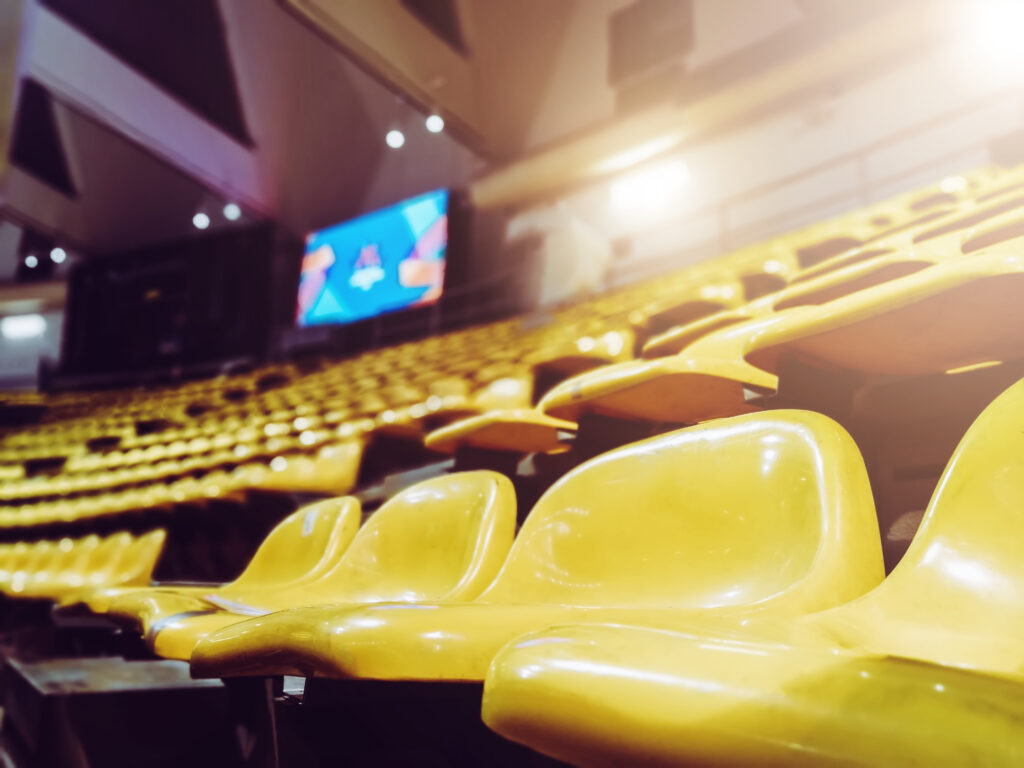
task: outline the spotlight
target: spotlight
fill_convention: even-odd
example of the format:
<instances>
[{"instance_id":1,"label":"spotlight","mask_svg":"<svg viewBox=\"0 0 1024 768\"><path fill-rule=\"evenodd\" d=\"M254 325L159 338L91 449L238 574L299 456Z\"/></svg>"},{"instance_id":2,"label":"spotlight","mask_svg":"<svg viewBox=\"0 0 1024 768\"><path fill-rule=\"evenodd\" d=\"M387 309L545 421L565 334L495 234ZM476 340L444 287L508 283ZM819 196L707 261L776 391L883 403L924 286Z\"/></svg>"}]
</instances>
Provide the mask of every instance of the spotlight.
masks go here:
<instances>
[{"instance_id":1,"label":"spotlight","mask_svg":"<svg viewBox=\"0 0 1024 768\"><path fill-rule=\"evenodd\" d=\"M1024 26L1024 5L1018 0L979 0L974 2L963 4L962 11L964 15L962 27L963 56L964 64L970 71L997 81L1015 80L1024 77L1024 55L1019 44L1020 31Z\"/></svg>"},{"instance_id":2,"label":"spotlight","mask_svg":"<svg viewBox=\"0 0 1024 768\"><path fill-rule=\"evenodd\" d=\"M664 213L678 202L679 193L690 182L690 173L688 167L680 161L670 161L642 167L619 178L611 184L610 195L613 206L626 215L647 217Z\"/></svg>"},{"instance_id":3,"label":"spotlight","mask_svg":"<svg viewBox=\"0 0 1024 768\"><path fill-rule=\"evenodd\" d=\"M223 214L225 218L231 221L237 221L241 216L241 209L236 203L227 203L223 209Z\"/></svg>"},{"instance_id":4,"label":"spotlight","mask_svg":"<svg viewBox=\"0 0 1024 768\"><path fill-rule=\"evenodd\" d=\"M210 218L206 213L198 212L193 217L192 222L195 227L200 230L206 230L210 224Z\"/></svg>"},{"instance_id":5,"label":"spotlight","mask_svg":"<svg viewBox=\"0 0 1024 768\"><path fill-rule=\"evenodd\" d=\"M385 141L388 146L394 149L401 148L405 142L405 136L400 130L392 129L385 135Z\"/></svg>"},{"instance_id":6,"label":"spotlight","mask_svg":"<svg viewBox=\"0 0 1024 768\"><path fill-rule=\"evenodd\" d=\"M28 254L24 259L24 263L28 268L33 269L37 267L39 263L38 257L33 254Z\"/></svg>"},{"instance_id":7,"label":"spotlight","mask_svg":"<svg viewBox=\"0 0 1024 768\"><path fill-rule=\"evenodd\" d=\"M436 114L432 114L425 119L425 126L428 131L435 134L440 132L444 129L445 123L442 117Z\"/></svg>"},{"instance_id":8,"label":"spotlight","mask_svg":"<svg viewBox=\"0 0 1024 768\"><path fill-rule=\"evenodd\" d=\"M65 262L67 255L64 249L60 247L54 247L50 252L50 259L56 264L61 264Z\"/></svg>"},{"instance_id":9,"label":"spotlight","mask_svg":"<svg viewBox=\"0 0 1024 768\"><path fill-rule=\"evenodd\" d=\"M46 330L46 321L44 317L38 314L29 314L25 315L14 315L0 318L0 335L7 339L16 340L31 338L41 336Z\"/></svg>"},{"instance_id":10,"label":"spotlight","mask_svg":"<svg viewBox=\"0 0 1024 768\"><path fill-rule=\"evenodd\" d=\"M966 189L968 185L967 179L962 176L952 176L946 178L941 181L940 186L941 191L945 193L953 193L962 191Z\"/></svg>"}]
</instances>

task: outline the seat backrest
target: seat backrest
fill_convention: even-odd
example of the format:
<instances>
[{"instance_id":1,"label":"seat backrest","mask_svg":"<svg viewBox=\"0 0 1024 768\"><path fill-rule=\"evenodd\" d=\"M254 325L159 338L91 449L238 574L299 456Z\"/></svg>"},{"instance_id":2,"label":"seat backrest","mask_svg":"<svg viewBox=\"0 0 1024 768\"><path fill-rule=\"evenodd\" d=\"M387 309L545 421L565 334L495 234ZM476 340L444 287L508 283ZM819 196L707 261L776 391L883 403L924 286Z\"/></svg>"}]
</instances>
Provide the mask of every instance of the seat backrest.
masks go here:
<instances>
[{"instance_id":1,"label":"seat backrest","mask_svg":"<svg viewBox=\"0 0 1024 768\"><path fill-rule=\"evenodd\" d=\"M355 497L335 497L305 506L292 513L275 526L265 538L242 573L232 584L232 588L246 588L259 587L269 584L285 584L310 576L317 575L318 567L326 558L331 565L351 542L361 524L361 506Z\"/></svg>"},{"instance_id":2,"label":"seat backrest","mask_svg":"<svg viewBox=\"0 0 1024 768\"><path fill-rule=\"evenodd\" d=\"M19 570L28 559L32 551L33 543L19 541L6 547L7 552L0 567L0 574L8 576Z\"/></svg>"},{"instance_id":3,"label":"seat backrest","mask_svg":"<svg viewBox=\"0 0 1024 768\"><path fill-rule=\"evenodd\" d=\"M853 440L837 423L817 413L782 410L716 420L625 446L584 463L561 479L539 500L522 527L504 569L481 601L558 603L589 606L700 608L755 605L802 611L852 598L875 586L883 576L880 539L865 467Z\"/></svg>"},{"instance_id":4,"label":"seat backrest","mask_svg":"<svg viewBox=\"0 0 1024 768\"><path fill-rule=\"evenodd\" d=\"M119 565L131 546L133 538L129 532L119 531L105 537L93 552L86 565L85 571L92 577L112 573Z\"/></svg>"},{"instance_id":5,"label":"seat backrest","mask_svg":"<svg viewBox=\"0 0 1024 768\"><path fill-rule=\"evenodd\" d=\"M33 543L26 558L19 564L17 570L30 576L37 571L45 569L53 562L55 556L59 555L60 551L56 543L48 540L41 540Z\"/></svg>"},{"instance_id":6,"label":"seat backrest","mask_svg":"<svg viewBox=\"0 0 1024 768\"><path fill-rule=\"evenodd\" d=\"M873 260L862 261L823 275L811 281L797 285L779 295L773 306L776 311L801 306L819 305L898 278L914 273L931 266L933 262L920 258L905 258L881 256Z\"/></svg>"},{"instance_id":7,"label":"seat backrest","mask_svg":"<svg viewBox=\"0 0 1024 768\"><path fill-rule=\"evenodd\" d=\"M92 555L99 546L102 540L97 534L91 534L82 538L72 541L68 559L63 563L61 569L61 573L79 573L83 572Z\"/></svg>"},{"instance_id":8,"label":"seat backrest","mask_svg":"<svg viewBox=\"0 0 1024 768\"><path fill-rule=\"evenodd\" d=\"M423 601L449 599L472 599L492 581L508 553L514 534L516 508L514 491L508 479L492 470L455 473L423 481L395 495L369 518L335 568L317 584L316 598L339 602Z\"/></svg>"},{"instance_id":9,"label":"seat backrest","mask_svg":"<svg viewBox=\"0 0 1024 768\"><path fill-rule=\"evenodd\" d=\"M117 566L109 575L109 582L125 585L142 585L150 583L153 570L162 551L166 538L166 531L162 529L157 529L133 538Z\"/></svg>"},{"instance_id":10,"label":"seat backrest","mask_svg":"<svg viewBox=\"0 0 1024 768\"><path fill-rule=\"evenodd\" d=\"M1020 380L1000 395L981 413L963 437L941 477L916 534L904 556L881 587L849 607L855 609L933 626L946 624L966 633L1015 639L1017 649L1024 634L1024 426L1024 380ZM1024 650L1019 650L1019 658L1024 663Z\"/></svg>"}]
</instances>

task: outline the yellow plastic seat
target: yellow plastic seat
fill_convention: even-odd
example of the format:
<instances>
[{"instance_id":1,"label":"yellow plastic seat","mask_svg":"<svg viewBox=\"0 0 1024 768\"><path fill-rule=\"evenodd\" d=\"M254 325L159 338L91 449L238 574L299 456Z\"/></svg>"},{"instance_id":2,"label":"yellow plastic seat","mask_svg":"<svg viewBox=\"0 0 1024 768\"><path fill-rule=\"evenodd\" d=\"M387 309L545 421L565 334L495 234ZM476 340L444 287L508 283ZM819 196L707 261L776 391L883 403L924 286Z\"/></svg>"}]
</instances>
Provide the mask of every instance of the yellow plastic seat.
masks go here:
<instances>
[{"instance_id":1,"label":"yellow plastic seat","mask_svg":"<svg viewBox=\"0 0 1024 768\"><path fill-rule=\"evenodd\" d=\"M15 569L10 572L9 578L0 584L0 591L10 595L17 595L23 592L27 584L31 582L35 573L51 566L60 553L56 543L49 541L39 541L32 544L22 560Z\"/></svg>"},{"instance_id":2,"label":"yellow plastic seat","mask_svg":"<svg viewBox=\"0 0 1024 768\"><path fill-rule=\"evenodd\" d=\"M291 673L394 679L480 680L499 647L526 631L575 620L620 620L649 616L683 617L710 611L795 615L843 602L878 584L883 574L879 536L864 466L853 441L836 423L816 413L779 411L715 422L641 441L593 459L564 476L540 499L522 527L501 573L478 599L465 604L381 605L361 608L311 607L281 612L221 630L199 643L192 656L193 675L206 676Z\"/></svg>"},{"instance_id":3,"label":"yellow plastic seat","mask_svg":"<svg viewBox=\"0 0 1024 768\"><path fill-rule=\"evenodd\" d=\"M752 316L748 308L721 311L686 324L675 326L664 332L651 337L645 343L642 349L642 357L648 359L663 357L678 353L699 339L722 328L747 320Z\"/></svg>"},{"instance_id":4,"label":"yellow plastic seat","mask_svg":"<svg viewBox=\"0 0 1024 768\"><path fill-rule=\"evenodd\" d=\"M657 300L631 314L631 321L635 328L645 336L658 334L672 327L698 320L709 315L741 305L744 301L742 285L734 282L716 283L710 282L689 290Z\"/></svg>"},{"instance_id":5,"label":"yellow plastic seat","mask_svg":"<svg viewBox=\"0 0 1024 768\"><path fill-rule=\"evenodd\" d=\"M140 536L130 538L127 544L122 550L120 556L106 565L101 561L86 574L86 582L93 586L114 585L135 586L149 583L154 569L162 551L166 538L166 532L162 529L156 529ZM80 588L76 583L70 586L75 589Z\"/></svg>"},{"instance_id":6,"label":"yellow plastic seat","mask_svg":"<svg viewBox=\"0 0 1024 768\"><path fill-rule=\"evenodd\" d=\"M714 359L676 355L652 360L637 360L608 367L564 381L546 394L537 405L539 411L556 418L578 421L583 413L589 412L611 417L683 424L748 413L758 409L746 403L746 390L758 388L775 390L777 378L736 358Z\"/></svg>"},{"instance_id":7,"label":"yellow plastic seat","mask_svg":"<svg viewBox=\"0 0 1024 768\"><path fill-rule=\"evenodd\" d=\"M789 278L790 284L786 290L776 293L775 301L750 303L735 313L726 311L672 328L649 340L643 349L645 358L677 353L701 336L726 324L789 306L810 303L821 303L921 269L932 263L1001 244L1022 234L1021 209L1024 199L1016 190L997 199L976 205L932 208L923 214L903 219L898 215L881 217L890 224L879 229L874 235L860 238L861 245L821 260L811 259L811 265ZM886 202L875 208L876 212L883 212L904 200ZM781 240L807 239L807 233L796 233ZM839 271L836 279L821 281L825 276ZM869 209L862 216L874 218ZM942 193L951 200L953 195Z\"/></svg>"},{"instance_id":8,"label":"yellow plastic seat","mask_svg":"<svg viewBox=\"0 0 1024 768\"><path fill-rule=\"evenodd\" d=\"M543 349L532 356L534 373L537 378L545 376L563 378L599 366L632 358L634 334L626 330L610 330L601 334L587 334L569 342L558 345L550 349Z\"/></svg>"},{"instance_id":9,"label":"yellow plastic seat","mask_svg":"<svg viewBox=\"0 0 1024 768\"><path fill-rule=\"evenodd\" d=\"M492 410L482 414L458 421L430 432L423 440L428 449L444 453L452 453L462 446L521 454L557 452L566 448L562 435L566 433L574 434L577 426L572 422L547 416L536 409Z\"/></svg>"},{"instance_id":10,"label":"yellow plastic seat","mask_svg":"<svg viewBox=\"0 0 1024 768\"><path fill-rule=\"evenodd\" d=\"M572 625L524 636L498 653L485 680L482 714L485 723L504 737L575 766L717 766L743 768L754 766L895 766L1007 766L1019 764L1024 747L1022 681L942 667L929 667L913 660L854 654L838 649L780 644L769 640L735 641L649 628L605 625Z\"/></svg>"},{"instance_id":11,"label":"yellow plastic seat","mask_svg":"<svg viewBox=\"0 0 1024 768\"><path fill-rule=\"evenodd\" d=\"M561 627L526 637L505 649L495 660L487 682L483 716L499 733L576 764L739 765L1011 765L1024 758L1024 556L1024 435L1019 428L1024 411L1024 379L995 399L968 430L945 470L908 552L881 586L847 605L788 621L692 623L681 632L639 627Z\"/></svg>"},{"instance_id":12,"label":"yellow plastic seat","mask_svg":"<svg viewBox=\"0 0 1024 768\"><path fill-rule=\"evenodd\" d=\"M96 535L91 535L75 541L67 538L58 541L55 548L59 552L49 564L38 568L28 574L28 579L23 582L19 595L26 597L55 597L65 590L76 589L83 577L96 549L100 546L101 538Z\"/></svg>"},{"instance_id":13,"label":"yellow plastic seat","mask_svg":"<svg viewBox=\"0 0 1024 768\"><path fill-rule=\"evenodd\" d=\"M232 590L230 594L205 595L209 610L220 612L205 616L175 616L181 612L181 603L172 599L166 611L152 610L146 638L156 654L169 658L188 659L196 642L211 631L257 616L296 606L316 604L346 605L393 601L467 600L476 597L493 579L509 551L514 533L516 509L514 490L506 477L492 471L477 471L452 474L420 482L392 498L369 518L338 562L316 580L279 588ZM155 598L153 608L162 607Z\"/></svg>"},{"instance_id":14,"label":"yellow plastic seat","mask_svg":"<svg viewBox=\"0 0 1024 768\"><path fill-rule=\"evenodd\" d=\"M271 491L321 493L341 496L354 488L357 480L364 447L361 441L351 440L322 447L314 456L299 455L277 456L266 465L251 465L240 484L245 487Z\"/></svg>"},{"instance_id":15,"label":"yellow plastic seat","mask_svg":"<svg viewBox=\"0 0 1024 768\"><path fill-rule=\"evenodd\" d=\"M884 250L865 260L852 263L753 302L741 308L711 315L689 324L679 326L649 340L644 348L644 357L654 359L605 367L562 382L543 397L538 408L549 415L575 420L585 411L622 418L683 423L693 423L711 418L744 413L754 409L744 403L744 389L774 388L775 381L741 363L737 365L719 350L684 356L682 352L714 332L732 328L741 333L748 327L739 324L786 309L823 304L919 271L934 264L935 260L922 257L903 258ZM682 355L675 358L658 359L673 352Z\"/></svg>"},{"instance_id":16,"label":"yellow plastic seat","mask_svg":"<svg viewBox=\"0 0 1024 768\"><path fill-rule=\"evenodd\" d=\"M483 412L495 410L514 410L522 408L527 408L531 405L533 390L533 376L531 372L525 371L509 375L500 376L489 381L473 393L472 400L473 406Z\"/></svg>"},{"instance_id":17,"label":"yellow plastic seat","mask_svg":"<svg viewBox=\"0 0 1024 768\"><path fill-rule=\"evenodd\" d=\"M92 612L100 614L110 612L124 620L137 620L144 624L154 595L177 595L187 605L201 609L209 608L202 596L213 594L231 596L234 592L297 584L317 578L334 565L350 544L361 523L361 508L358 500L352 497L326 499L303 507L285 518L267 535L242 573L233 581L224 585L205 585L187 586L170 584L138 588L114 588L76 595L64 603L68 605L77 602L84 603Z\"/></svg>"},{"instance_id":18,"label":"yellow plastic seat","mask_svg":"<svg viewBox=\"0 0 1024 768\"><path fill-rule=\"evenodd\" d=\"M1024 237L1024 208L1007 213L975 226L965 233L960 249L966 254L991 248L996 248L1000 250L1019 249L1020 245L1020 238Z\"/></svg>"},{"instance_id":19,"label":"yellow plastic seat","mask_svg":"<svg viewBox=\"0 0 1024 768\"><path fill-rule=\"evenodd\" d=\"M959 257L960 251L948 249L942 252L914 253L898 252L891 248L875 247L855 250L843 256L830 259L811 269L803 271L786 288L751 302L737 309L712 315L695 322L676 327L649 340L643 350L645 357L656 357L680 352L698 339L713 331L731 324L797 306L819 305L921 270L947 258Z\"/></svg>"},{"instance_id":20,"label":"yellow plastic seat","mask_svg":"<svg viewBox=\"0 0 1024 768\"><path fill-rule=\"evenodd\" d=\"M713 416L750 411L746 391L771 392L777 389L781 360L796 358L822 366L875 374L914 374L939 373L966 365L1018 357L1023 304L1018 299L1024 289L1024 262L1016 256L985 254L945 262L820 304L791 306L771 314L726 327L703 337L675 356L611 367L561 383L540 401L539 410L559 418L576 419L584 409L619 417L692 423Z\"/></svg>"},{"instance_id":21,"label":"yellow plastic seat","mask_svg":"<svg viewBox=\"0 0 1024 768\"><path fill-rule=\"evenodd\" d=\"M1014 255L988 254L948 262L828 303L818 312L807 306L776 314L746 338L743 359L765 371L777 372L781 358L797 356L822 364L870 374L913 374L936 373L971 364L1019 357L1024 304L1019 299L1024 293L1024 260ZM687 349L687 355L698 356L701 342Z\"/></svg>"},{"instance_id":22,"label":"yellow plastic seat","mask_svg":"<svg viewBox=\"0 0 1024 768\"><path fill-rule=\"evenodd\" d=\"M0 553L0 583L8 583L13 573L20 569L28 557L31 550L31 544L22 541L11 544L4 545Z\"/></svg>"},{"instance_id":23,"label":"yellow plastic seat","mask_svg":"<svg viewBox=\"0 0 1024 768\"><path fill-rule=\"evenodd\" d=\"M165 532L159 529L138 537L125 532L119 532L108 536L94 544L89 537L79 542L83 552L75 553L75 542L71 542L69 547L62 547L63 542L39 542L32 546L33 552L11 576L9 583L3 585L4 591L13 596L43 599L57 599L66 593L107 586L140 584L148 580L161 552L165 538Z\"/></svg>"}]
</instances>

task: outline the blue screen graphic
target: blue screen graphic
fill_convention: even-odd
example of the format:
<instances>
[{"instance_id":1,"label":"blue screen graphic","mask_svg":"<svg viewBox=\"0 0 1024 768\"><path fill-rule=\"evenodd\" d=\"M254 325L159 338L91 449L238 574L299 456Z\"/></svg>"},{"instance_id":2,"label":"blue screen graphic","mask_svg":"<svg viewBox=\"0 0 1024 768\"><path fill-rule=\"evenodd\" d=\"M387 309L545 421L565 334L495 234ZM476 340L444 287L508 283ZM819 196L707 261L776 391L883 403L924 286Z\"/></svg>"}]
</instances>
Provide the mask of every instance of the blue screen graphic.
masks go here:
<instances>
[{"instance_id":1,"label":"blue screen graphic","mask_svg":"<svg viewBox=\"0 0 1024 768\"><path fill-rule=\"evenodd\" d=\"M442 294L448 236L447 220L448 190L436 190L308 235L299 286L296 323L300 326L345 323L436 301Z\"/></svg>"}]
</instances>

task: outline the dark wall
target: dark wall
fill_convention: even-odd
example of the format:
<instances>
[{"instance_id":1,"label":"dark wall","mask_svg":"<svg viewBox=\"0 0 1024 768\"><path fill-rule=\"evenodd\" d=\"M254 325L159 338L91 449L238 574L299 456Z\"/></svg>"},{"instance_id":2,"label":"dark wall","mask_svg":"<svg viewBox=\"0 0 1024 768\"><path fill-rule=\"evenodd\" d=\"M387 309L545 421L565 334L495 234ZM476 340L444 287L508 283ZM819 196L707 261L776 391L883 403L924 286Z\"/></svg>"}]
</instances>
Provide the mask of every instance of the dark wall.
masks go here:
<instances>
[{"instance_id":1,"label":"dark wall","mask_svg":"<svg viewBox=\"0 0 1024 768\"><path fill-rule=\"evenodd\" d=\"M291 323L299 264L299 243L268 224L146 249L84 260L70 275L61 375L83 376L184 367L236 358L262 358L268 351L273 329Z\"/></svg>"},{"instance_id":2,"label":"dark wall","mask_svg":"<svg viewBox=\"0 0 1024 768\"><path fill-rule=\"evenodd\" d=\"M44 5L136 70L239 142L248 146L252 144L239 98L222 20L215 0L174 0L170 2L150 2L135 0L41 0Z\"/></svg>"}]
</instances>

